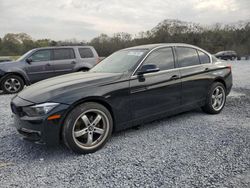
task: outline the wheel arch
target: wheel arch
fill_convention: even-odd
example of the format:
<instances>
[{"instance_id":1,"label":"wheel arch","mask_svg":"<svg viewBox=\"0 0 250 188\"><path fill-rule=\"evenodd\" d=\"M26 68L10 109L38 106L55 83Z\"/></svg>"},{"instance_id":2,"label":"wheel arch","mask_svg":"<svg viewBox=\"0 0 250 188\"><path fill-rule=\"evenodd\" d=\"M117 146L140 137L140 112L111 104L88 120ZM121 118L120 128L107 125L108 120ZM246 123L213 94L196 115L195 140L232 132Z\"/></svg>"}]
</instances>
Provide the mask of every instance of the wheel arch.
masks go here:
<instances>
[{"instance_id":1,"label":"wheel arch","mask_svg":"<svg viewBox=\"0 0 250 188\"><path fill-rule=\"evenodd\" d=\"M227 90L227 86L225 80L224 82L223 78L219 77L217 78L215 78L212 84L216 82L218 82L222 83L226 90Z\"/></svg>"},{"instance_id":2,"label":"wheel arch","mask_svg":"<svg viewBox=\"0 0 250 188\"><path fill-rule=\"evenodd\" d=\"M82 67L78 69L77 72L82 71L89 71L91 69L87 67Z\"/></svg>"},{"instance_id":3,"label":"wheel arch","mask_svg":"<svg viewBox=\"0 0 250 188\"><path fill-rule=\"evenodd\" d=\"M87 62L83 62L81 63L77 63L76 67L75 68L76 71L86 70L86 69L90 70L93 66L93 65Z\"/></svg>"},{"instance_id":4,"label":"wheel arch","mask_svg":"<svg viewBox=\"0 0 250 188\"><path fill-rule=\"evenodd\" d=\"M27 79L26 80L25 75L24 77L21 73L17 72L9 72L7 73L1 78L0 83L2 83L2 82L7 76L14 75L19 76L23 81L25 85L29 85L29 83Z\"/></svg>"}]
</instances>

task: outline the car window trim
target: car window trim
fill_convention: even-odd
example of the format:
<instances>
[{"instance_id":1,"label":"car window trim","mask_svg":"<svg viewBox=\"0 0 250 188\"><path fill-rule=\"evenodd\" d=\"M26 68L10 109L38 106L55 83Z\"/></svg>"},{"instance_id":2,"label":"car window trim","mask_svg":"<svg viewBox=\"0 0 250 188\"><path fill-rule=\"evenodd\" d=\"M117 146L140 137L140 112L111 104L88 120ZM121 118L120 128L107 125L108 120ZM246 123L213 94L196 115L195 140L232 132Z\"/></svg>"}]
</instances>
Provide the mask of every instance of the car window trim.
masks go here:
<instances>
[{"instance_id":1,"label":"car window trim","mask_svg":"<svg viewBox=\"0 0 250 188\"><path fill-rule=\"evenodd\" d=\"M198 66L202 66L208 64L212 64L213 60L212 62L212 55L211 55L204 50L198 47L191 46L179 45L175 45L171 46L165 45L167 46L161 46L151 49L146 56L145 56L134 70L132 73L131 78L134 78L135 75L137 77L136 73L139 68L144 62L149 55L154 51L161 48L165 48L169 47L172 48L174 57L175 64L175 68L174 69L164 70L163 71L167 71L175 70L179 69L178 70L185 68L190 68ZM184 67L179 67L177 55L176 51L176 47L185 47L192 48L196 50L199 50L203 52L209 56L210 60L210 61L211 62L202 64L196 65L195 65ZM160 72L158 72L156 73L162 72L162 71L158 71ZM154 73L150 73L148 74L152 74Z\"/></svg>"},{"instance_id":2,"label":"car window trim","mask_svg":"<svg viewBox=\"0 0 250 188\"><path fill-rule=\"evenodd\" d=\"M193 68L198 67L203 67L203 65L206 65L204 64L198 64L200 65L195 65L184 67L179 67L171 69L161 71L150 73L146 73L145 76L148 75L155 75L163 73L166 73L174 71L179 71L183 69ZM135 74L136 75L132 75L131 78L131 79L136 78L139 76ZM210 64L211 63L206 63L206 64Z\"/></svg>"}]
</instances>

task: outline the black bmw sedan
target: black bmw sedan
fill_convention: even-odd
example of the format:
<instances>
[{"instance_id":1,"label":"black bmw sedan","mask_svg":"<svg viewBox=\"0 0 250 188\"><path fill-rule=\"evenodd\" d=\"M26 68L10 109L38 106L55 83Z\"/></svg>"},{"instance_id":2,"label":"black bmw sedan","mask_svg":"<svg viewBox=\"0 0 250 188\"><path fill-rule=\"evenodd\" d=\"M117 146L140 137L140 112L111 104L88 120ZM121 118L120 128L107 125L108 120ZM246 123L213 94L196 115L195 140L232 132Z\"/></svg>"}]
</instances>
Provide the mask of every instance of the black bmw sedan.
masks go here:
<instances>
[{"instance_id":1,"label":"black bmw sedan","mask_svg":"<svg viewBox=\"0 0 250 188\"><path fill-rule=\"evenodd\" d=\"M39 82L26 88L12 99L11 106L14 116L15 126L24 139L48 145L54 145L63 142L67 147L76 152L81 153L89 153L94 152L99 149L107 142L113 131L118 131L133 126L144 123L199 107L205 112L211 114L216 114L220 113L224 106L226 101L226 97L230 92L232 85L232 78L231 67L221 63L207 52L195 46L184 44L152 44L124 49L116 52L101 62L88 72L80 72L57 77Z\"/></svg>"}]
</instances>

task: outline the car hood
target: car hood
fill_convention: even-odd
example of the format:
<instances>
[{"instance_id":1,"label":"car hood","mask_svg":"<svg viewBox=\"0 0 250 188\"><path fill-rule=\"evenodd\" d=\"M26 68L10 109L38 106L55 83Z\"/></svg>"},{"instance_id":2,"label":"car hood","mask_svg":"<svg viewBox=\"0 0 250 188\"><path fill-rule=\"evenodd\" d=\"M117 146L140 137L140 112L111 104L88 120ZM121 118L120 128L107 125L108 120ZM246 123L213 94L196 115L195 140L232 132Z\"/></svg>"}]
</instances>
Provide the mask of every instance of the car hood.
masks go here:
<instances>
[{"instance_id":1,"label":"car hood","mask_svg":"<svg viewBox=\"0 0 250 188\"><path fill-rule=\"evenodd\" d=\"M14 65L12 64L17 62L15 61L2 61L4 62L0 62L0 69L3 67L8 67Z\"/></svg>"},{"instance_id":2,"label":"car hood","mask_svg":"<svg viewBox=\"0 0 250 188\"><path fill-rule=\"evenodd\" d=\"M7 62L1 62L0 65L0 71L7 72L12 72L12 71L20 68L24 66L24 63L20 61L9 61Z\"/></svg>"},{"instance_id":3,"label":"car hood","mask_svg":"<svg viewBox=\"0 0 250 188\"><path fill-rule=\"evenodd\" d=\"M68 91L69 95L75 92L80 92L88 91L90 90L85 88L94 87L102 84L109 83L120 78L123 75L119 73L100 73L80 72L78 73L74 73L56 77L49 79L44 80L30 86L29 86L19 93L18 96L19 97L33 103L41 103L51 101L55 101L56 98L63 95L67 96Z\"/></svg>"}]
</instances>

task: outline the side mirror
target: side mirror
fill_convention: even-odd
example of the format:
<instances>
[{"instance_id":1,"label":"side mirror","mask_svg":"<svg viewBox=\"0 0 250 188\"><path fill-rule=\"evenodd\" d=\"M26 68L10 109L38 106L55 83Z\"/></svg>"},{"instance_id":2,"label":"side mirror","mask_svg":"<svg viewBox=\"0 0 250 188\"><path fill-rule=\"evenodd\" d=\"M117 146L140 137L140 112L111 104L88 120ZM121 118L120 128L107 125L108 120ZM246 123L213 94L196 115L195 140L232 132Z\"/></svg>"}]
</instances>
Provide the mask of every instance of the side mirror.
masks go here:
<instances>
[{"instance_id":1,"label":"side mirror","mask_svg":"<svg viewBox=\"0 0 250 188\"><path fill-rule=\"evenodd\" d=\"M148 65L143 65L139 71L138 70L137 75L142 75L148 73L152 73L160 71L160 70L156 65L152 64L146 64Z\"/></svg>"},{"instance_id":2,"label":"side mirror","mask_svg":"<svg viewBox=\"0 0 250 188\"><path fill-rule=\"evenodd\" d=\"M26 61L28 64L31 64L32 60L31 58L27 58Z\"/></svg>"}]
</instances>

